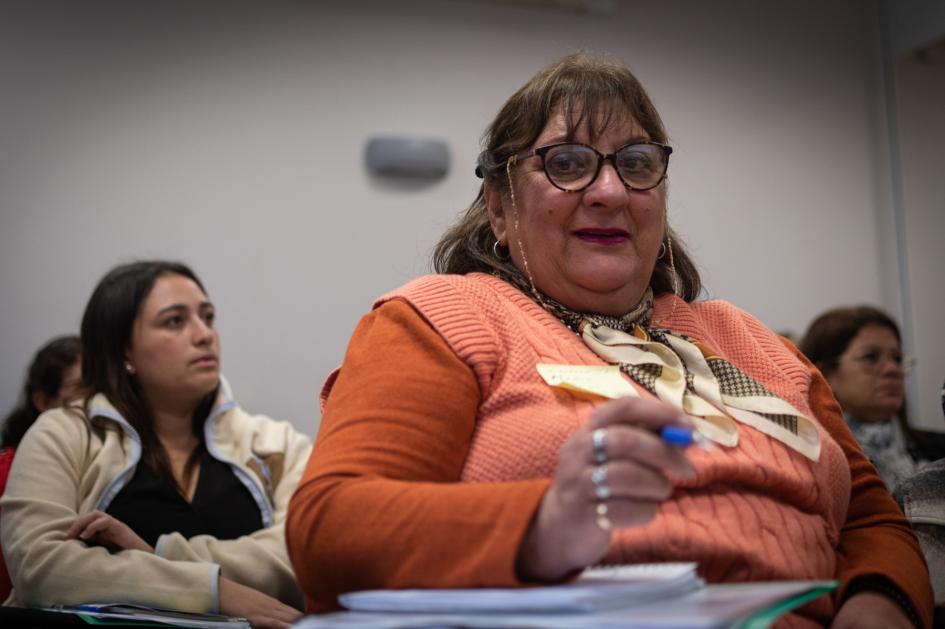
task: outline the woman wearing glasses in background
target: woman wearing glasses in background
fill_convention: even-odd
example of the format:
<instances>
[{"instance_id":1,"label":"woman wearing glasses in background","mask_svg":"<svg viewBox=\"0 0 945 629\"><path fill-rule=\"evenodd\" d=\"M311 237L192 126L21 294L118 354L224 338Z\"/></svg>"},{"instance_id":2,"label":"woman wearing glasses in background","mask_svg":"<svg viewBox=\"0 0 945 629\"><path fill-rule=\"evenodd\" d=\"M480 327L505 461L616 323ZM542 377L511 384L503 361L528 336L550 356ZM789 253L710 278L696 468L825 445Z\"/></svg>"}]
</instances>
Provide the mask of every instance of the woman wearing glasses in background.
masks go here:
<instances>
[{"instance_id":1,"label":"woman wearing glasses in background","mask_svg":"<svg viewBox=\"0 0 945 629\"><path fill-rule=\"evenodd\" d=\"M801 350L824 374L843 410L845 419L855 437L891 491L914 474L922 463L945 456L945 444L939 434L920 431L910 428L906 414L904 392L904 377L914 365L914 359L903 356L899 328L889 316L874 307L860 306L833 309L818 316L811 324L800 345Z\"/></svg>"},{"instance_id":2,"label":"woman wearing glasses in background","mask_svg":"<svg viewBox=\"0 0 945 629\"><path fill-rule=\"evenodd\" d=\"M694 560L708 582L836 578L842 583L835 597L822 597L790 616L791 627L908 627L931 617L931 587L915 536L849 432L824 379L800 354L750 315L722 301L697 302L701 287L697 270L668 222L666 172L671 151L659 115L635 77L620 63L578 53L542 70L506 102L487 132L477 171L485 179L477 199L438 245L433 262L440 274L420 278L381 298L354 332L342 366L323 386L324 412L314 452L290 506L286 540L302 589L323 608L336 607L338 593L369 588L512 586L565 580L590 564ZM712 451L672 446L661 436L690 428L717 444Z\"/></svg>"}]
</instances>

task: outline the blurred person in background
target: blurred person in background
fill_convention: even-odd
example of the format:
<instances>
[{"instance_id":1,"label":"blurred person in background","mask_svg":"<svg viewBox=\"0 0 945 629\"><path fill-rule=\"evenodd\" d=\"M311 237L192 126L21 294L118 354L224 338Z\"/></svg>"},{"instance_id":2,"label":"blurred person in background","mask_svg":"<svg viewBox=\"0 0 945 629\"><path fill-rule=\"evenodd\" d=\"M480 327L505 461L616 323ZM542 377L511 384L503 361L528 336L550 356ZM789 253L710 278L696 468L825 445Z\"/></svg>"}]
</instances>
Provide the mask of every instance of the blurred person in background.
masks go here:
<instances>
[{"instance_id":1,"label":"blurred person in background","mask_svg":"<svg viewBox=\"0 0 945 629\"><path fill-rule=\"evenodd\" d=\"M75 394L80 384L80 339L74 335L65 335L50 340L37 351L29 367L19 403L5 418L0 436L0 494L2 494L15 449L26 432L42 412L59 406Z\"/></svg>"},{"instance_id":2,"label":"blurred person in background","mask_svg":"<svg viewBox=\"0 0 945 629\"><path fill-rule=\"evenodd\" d=\"M914 475L898 485L895 496L904 513L911 523L926 559L935 596L935 627L945 627L945 458L941 458L924 466ZM945 385L941 394L942 409L945 414Z\"/></svg>"},{"instance_id":3,"label":"blurred person in background","mask_svg":"<svg viewBox=\"0 0 945 629\"><path fill-rule=\"evenodd\" d=\"M57 407L75 395L80 384L80 339L74 335L64 335L52 339L38 350L29 366L19 403L5 418L0 435L0 497L4 493L15 450L26 432L42 412ZM6 599L10 591L11 584L2 553L0 551L0 600Z\"/></svg>"},{"instance_id":4,"label":"blurred person in background","mask_svg":"<svg viewBox=\"0 0 945 629\"><path fill-rule=\"evenodd\" d=\"M903 354L900 332L896 323L885 312L870 306L837 307L816 317L804 335L800 349L824 374L844 412L844 418L867 456L871 460L890 491L917 472L922 463L945 456L945 434L914 430L909 424L905 407L905 377L914 365L914 359Z\"/></svg>"}]
</instances>

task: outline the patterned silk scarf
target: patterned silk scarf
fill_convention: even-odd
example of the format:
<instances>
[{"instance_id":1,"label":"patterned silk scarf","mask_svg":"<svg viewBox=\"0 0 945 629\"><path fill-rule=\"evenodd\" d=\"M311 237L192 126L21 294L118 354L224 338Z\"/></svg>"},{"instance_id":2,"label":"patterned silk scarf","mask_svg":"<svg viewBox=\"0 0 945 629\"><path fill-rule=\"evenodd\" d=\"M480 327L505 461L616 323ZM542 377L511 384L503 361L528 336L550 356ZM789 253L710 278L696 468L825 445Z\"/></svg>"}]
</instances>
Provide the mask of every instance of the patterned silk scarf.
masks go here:
<instances>
[{"instance_id":1,"label":"patterned silk scarf","mask_svg":"<svg viewBox=\"0 0 945 629\"><path fill-rule=\"evenodd\" d=\"M577 334L592 351L660 399L680 409L690 416L699 432L709 439L724 446L735 446L738 442L738 422L746 424L792 448L812 460L817 461L820 453L820 439L815 422L734 365L693 339L666 329L650 327L653 304L652 291L648 288L641 302L628 314L618 317L574 311L535 290L523 276L501 277L532 297L544 308Z\"/></svg>"}]
</instances>

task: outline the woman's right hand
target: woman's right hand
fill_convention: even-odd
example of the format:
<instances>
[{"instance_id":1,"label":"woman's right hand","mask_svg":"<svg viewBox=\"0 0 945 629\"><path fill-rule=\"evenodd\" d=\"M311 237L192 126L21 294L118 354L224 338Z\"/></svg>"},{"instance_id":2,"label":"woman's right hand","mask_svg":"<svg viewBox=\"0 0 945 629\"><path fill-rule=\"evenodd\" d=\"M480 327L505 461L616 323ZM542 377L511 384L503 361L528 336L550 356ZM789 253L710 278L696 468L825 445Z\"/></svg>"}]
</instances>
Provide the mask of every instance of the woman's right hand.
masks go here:
<instances>
[{"instance_id":1,"label":"woman's right hand","mask_svg":"<svg viewBox=\"0 0 945 629\"><path fill-rule=\"evenodd\" d=\"M89 545L97 545L105 547L111 552L118 552L124 550L140 550L144 552L153 553L154 549L139 536L126 524L106 513L96 510L77 517L65 534L66 539L78 539Z\"/></svg>"},{"instance_id":2,"label":"woman's right hand","mask_svg":"<svg viewBox=\"0 0 945 629\"><path fill-rule=\"evenodd\" d=\"M670 497L674 489L673 479L690 478L695 472L681 448L664 443L657 431L668 425L692 427L691 421L675 408L652 398L624 397L604 404L593 412L589 421L569 438L560 450L554 478L520 547L517 566L519 577L529 581L553 581L599 561L610 548L611 531L598 526L598 504L606 503L606 519L616 528L639 526L650 521L663 501ZM605 470L610 497L603 501L597 497L593 474L599 466ZM607 462L603 466L596 461L593 434L598 429L605 429L604 448Z\"/></svg>"},{"instance_id":3,"label":"woman's right hand","mask_svg":"<svg viewBox=\"0 0 945 629\"><path fill-rule=\"evenodd\" d=\"M219 577L219 603L220 613L227 616L247 618L255 629L288 629L291 623L298 619L302 614L299 610L284 604L276 599L254 589L237 583L224 577Z\"/></svg>"}]
</instances>

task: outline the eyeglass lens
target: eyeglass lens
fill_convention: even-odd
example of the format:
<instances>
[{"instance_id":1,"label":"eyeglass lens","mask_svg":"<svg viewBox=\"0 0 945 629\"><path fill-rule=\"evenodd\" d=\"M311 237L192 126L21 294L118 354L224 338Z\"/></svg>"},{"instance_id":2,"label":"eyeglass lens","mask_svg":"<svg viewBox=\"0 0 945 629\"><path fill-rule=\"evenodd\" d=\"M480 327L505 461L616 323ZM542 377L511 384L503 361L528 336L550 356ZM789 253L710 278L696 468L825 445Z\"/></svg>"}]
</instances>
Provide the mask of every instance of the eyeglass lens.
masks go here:
<instances>
[{"instance_id":1,"label":"eyeglass lens","mask_svg":"<svg viewBox=\"0 0 945 629\"><path fill-rule=\"evenodd\" d=\"M613 156L603 156L592 148L581 144L563 144L550 147L543 155L545 173L552 183L563 190L576 191L586 188L595 180L601 168L603 159L610 159L624 184L636 190L645 190L656 186L662 179L665 173L667 164L666 154L662 146L650 144L633 144L622 147Z\"/></svg>"},{"instance_id":2,"label":"eyeglass lens","mask_svg":"<svg viewBox=\"0 0 945 629\"><path fill-rule=\"evenodd\" d=\"M914 366L916 361L913 357L895 353L889 354L875 351L862 354L854 359L873 371L877 371L884 365L886 360L890 360L901 370L907 374Z\"/></svg>"}]
</instances>

